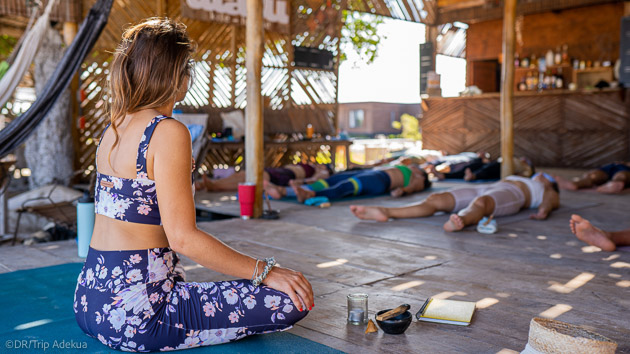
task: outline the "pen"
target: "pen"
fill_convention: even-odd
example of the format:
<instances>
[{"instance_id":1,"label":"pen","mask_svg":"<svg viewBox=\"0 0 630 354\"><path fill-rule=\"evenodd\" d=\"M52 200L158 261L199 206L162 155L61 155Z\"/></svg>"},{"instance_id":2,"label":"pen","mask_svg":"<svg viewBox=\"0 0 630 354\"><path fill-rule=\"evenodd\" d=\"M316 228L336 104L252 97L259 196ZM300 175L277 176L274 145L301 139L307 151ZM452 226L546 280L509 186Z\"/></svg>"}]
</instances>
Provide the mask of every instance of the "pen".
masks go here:
<instances>
[{"instance_id":1,"label":"pen","mask_svg":"<svg viewBox=\"0 0 630 354\"><path fill-rule=\"evenodd\" d=\"M418 319L423 315L426 308L432 299L431 297L430 297L426 299L426 300L420 309L416 314L416 318Z\"/></svg>"}]
</instances>

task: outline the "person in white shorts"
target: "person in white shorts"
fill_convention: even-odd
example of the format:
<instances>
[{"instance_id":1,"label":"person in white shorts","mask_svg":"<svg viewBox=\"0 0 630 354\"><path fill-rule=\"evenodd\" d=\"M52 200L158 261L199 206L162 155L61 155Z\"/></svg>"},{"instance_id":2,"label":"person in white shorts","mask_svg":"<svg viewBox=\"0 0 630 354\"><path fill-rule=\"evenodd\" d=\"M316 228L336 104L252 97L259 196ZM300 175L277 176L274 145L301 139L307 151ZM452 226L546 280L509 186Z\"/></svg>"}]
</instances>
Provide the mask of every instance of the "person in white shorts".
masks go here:
<instances>
[{"instance_id":1,"label":"person in white shorts","mask_svg":"<svg viewBox=\"0 0 630 354\"><path fill-rule=\"evenodd\" d=\"M367 206L351 205L350 208L354 215L360 219L369 220L386 221L390 219L422 217L430 216L437 212L449 212L453 213L443 227L445 231L458 231L469 225L477 224L483 217L511 215L528 208L537 209L537 212L531 215L532 219L543 220L547 218L551 211L559 208L559 192L557 184L551 176L539 173L529 178L514 176L509 176L504 180L490 184L456 189L446 192L432 194L420 203L402 207L391 208L376 206Z\"/></svg>"}]
</instances>

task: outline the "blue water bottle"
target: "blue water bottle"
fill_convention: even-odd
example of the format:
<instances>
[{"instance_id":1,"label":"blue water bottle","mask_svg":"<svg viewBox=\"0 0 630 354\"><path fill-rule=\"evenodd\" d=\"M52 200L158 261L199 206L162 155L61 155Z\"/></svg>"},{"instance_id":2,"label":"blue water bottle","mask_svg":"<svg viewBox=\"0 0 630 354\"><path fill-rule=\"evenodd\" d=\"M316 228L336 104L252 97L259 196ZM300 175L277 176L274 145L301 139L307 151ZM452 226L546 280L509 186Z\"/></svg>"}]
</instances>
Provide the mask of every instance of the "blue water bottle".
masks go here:
<instances>
[{"instance_id":1,"label":"blue water bottle","mask_svg":"<svg viewBox=\"0 0 630 354\"><path fill-rule=\"evenodd\" d=\"M87 256L93 231L95 216L95 209L94 198L90 196L89 192L85 191L83 196L78 200L77 207L77 232L78 254L79 257L84 258Z\"/></svg>"}]
</instances>

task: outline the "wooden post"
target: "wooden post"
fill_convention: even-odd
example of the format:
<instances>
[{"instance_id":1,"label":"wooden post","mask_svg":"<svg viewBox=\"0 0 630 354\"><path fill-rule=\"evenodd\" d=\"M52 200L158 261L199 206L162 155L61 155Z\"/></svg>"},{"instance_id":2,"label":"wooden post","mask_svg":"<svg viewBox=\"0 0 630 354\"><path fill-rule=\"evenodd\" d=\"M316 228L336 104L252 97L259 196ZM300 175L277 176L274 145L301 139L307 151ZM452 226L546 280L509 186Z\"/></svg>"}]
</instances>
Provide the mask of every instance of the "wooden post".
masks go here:
<instances>
[{"instance_id":1,"label":"wooden post","mask_svg":"<svg viewBox=\"0 0 630 354\"><path fill-rule=\"evenodd\" d=\"M259 0L247 0L246 39L246 67L247 71L246 82L247 97L245 139L245 155L246 177L247 182L256 184L256 195L252 217L257 218L262 215L263 202L262 197L264 160L263 133L263 104L261 92L261 75L264 37L263 20L263 2Z\"/></svg>"},{"instance_id":2,"label":"wooden post","mask_svg":"<svg viewBox=\"0 0 630 354\"><path fill-rule=\"evenodd\" d=\"M79 99L78 95L79 91L79 76L76 72L70 83L70 90L71 112L70 123L74 155L73 162L75 171L80 165L79 159L78 157L80 149L78 117L79 115ZM77 34L78 28L77 23L71 22L64 22L63 27L63 36L64 42L68 47L72 42Z\"/></svg>"},{"instance_id":3,"label":"wooden post","mask_svg":"<svg viewBox=\"0 0 630 354\"><path fill-rule=\"evenodd\" d=\"M157 16L163 17L161 16L166 16L167 8L166 0L157 0Z\"/></svg>"},{"instance_id":4,"label":"wooden post","mask_svg":"<svg viewBox=\"0 0 630 354\"><path fill-rule=\"evenodd\" d=\"M516 0L504 0L504 7L503 32L503 42L502 49L503 55L501 85L500 100L501 147L501 154L502 158L501 169L501 177L504 178L513 174L514 168L513 164L514 142L514 131L513 127L514 119L513 102L514 80L514 64L515 34Z\"/></svg>"},{"instance_id":5,"label":"wooden post","mask_svg":"<svg viewBox=\"0 0 630 354\"><path fill-rule=\"evenodd\" d=\"M232 26L232 35L230 43L231 53L232 53L231 58L230 68L231 72L230 74L231 82L231 94L230 105L233 110L236 103L236 85L237 77L236 73L237 67L237 54L238 50L237 43L238 29L238 25L234 24ZM211 90L213 89L211 86Z\"/></svg>"}]
</instances>

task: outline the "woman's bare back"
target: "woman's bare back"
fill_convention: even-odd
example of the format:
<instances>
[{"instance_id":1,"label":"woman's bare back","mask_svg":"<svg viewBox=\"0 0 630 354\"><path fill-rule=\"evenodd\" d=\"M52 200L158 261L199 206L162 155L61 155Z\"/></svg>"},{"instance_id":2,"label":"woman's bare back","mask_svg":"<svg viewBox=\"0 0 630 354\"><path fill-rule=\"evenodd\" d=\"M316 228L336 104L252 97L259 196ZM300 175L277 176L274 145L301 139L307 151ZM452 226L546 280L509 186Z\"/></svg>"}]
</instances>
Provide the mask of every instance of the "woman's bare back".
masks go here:
<instances>
[{"instance_id":1,"label":"woman's bare back","mask_svg":"<svg viewBox=\"0 0 630 354\"><path fill-rule=\"evenodd\" d=\"M112 150L115 139L114 131L110 128L106 130L98 150L97 163L98 172L106 175L131 179L136 178L136 162L139 144L145 129L153 117L160 115L159 111L152 109L148 109L128 115L117 129L119 138L118 145ZM169 246L168 240L162 226L121 221L103 215L97 214L95 218L95 224L91 244L92 248L100 250L130 250ZM147 166L148 178L153 180L153 155L150 143L147 153ZM111 167L108 161L108 155L111 151L110 159Z\"/></svg>"}]
</instances>

